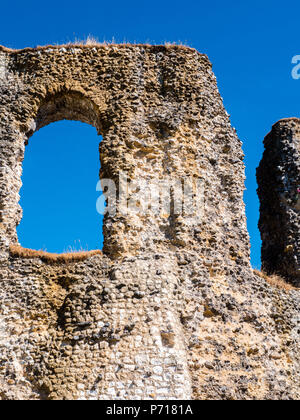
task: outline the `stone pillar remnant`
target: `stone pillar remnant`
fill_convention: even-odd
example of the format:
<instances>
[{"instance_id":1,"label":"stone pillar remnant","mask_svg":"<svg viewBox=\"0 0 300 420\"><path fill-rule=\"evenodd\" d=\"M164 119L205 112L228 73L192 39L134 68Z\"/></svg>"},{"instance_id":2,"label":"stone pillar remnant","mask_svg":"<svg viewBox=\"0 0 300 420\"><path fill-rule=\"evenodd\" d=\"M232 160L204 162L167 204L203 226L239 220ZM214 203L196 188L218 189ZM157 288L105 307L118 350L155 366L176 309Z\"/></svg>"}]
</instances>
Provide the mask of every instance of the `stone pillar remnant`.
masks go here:
<instances>
[{"instance_id":1,"label":"stone pillar remnant","mask_svg":"<svg viewBox=\"0 0 300 420\"><path fill-rule=\"evenodd\" d=\"M295 117L278 121L264 140L265 149L263 158L257 170L258 192L260 203L260 219L259 224L262 240L262 269L269 274L275 273L283 277L288 281L296 285L300 285L300 120Z\"/></svg>"}]
</instances>

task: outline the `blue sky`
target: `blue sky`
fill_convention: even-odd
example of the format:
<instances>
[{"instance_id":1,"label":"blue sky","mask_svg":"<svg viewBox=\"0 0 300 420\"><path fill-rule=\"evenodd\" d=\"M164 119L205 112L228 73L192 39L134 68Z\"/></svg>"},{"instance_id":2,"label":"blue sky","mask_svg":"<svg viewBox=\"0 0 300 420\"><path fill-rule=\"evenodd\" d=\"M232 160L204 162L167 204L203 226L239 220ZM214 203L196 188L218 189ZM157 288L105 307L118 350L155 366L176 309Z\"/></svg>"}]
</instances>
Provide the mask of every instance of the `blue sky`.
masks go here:
<instances>
[{"instance_id":1,"label":"blue sky","mask_svg":"<svg viewBox=\"0 0 300 420\"><path fill-rule=\"evenodd\" d=\"M299 116L300 81L291 78L292 56L300 54L299 31L300 1L208 1L156 1L91 1L87 3L55 0L50 3L31 1L1 2L0 44L14 48L66 42L92 35L99 39L144 43L181 42L191 46L208 55L212 62L226 109L231 115L231 121L243 143L247 176L245 198L247 209L248 225L252 246L252 262L255 267L260 266L260 239L257 227L258 215L258 202L256 192L255 170L262 155L262 141L274 122L283 117ZM24 218L19 228L19 235L22 245L35 248L43 247L51 251L62 251L70 246L76 247L79 239L83 247L94 248L99 246L99 216L95 210L96 193L95 189L98 173L98 139L95 129L84 124L72 122L59 122L44 128L32 137L27 151L24 166L24 186L21 192ZM85 188L89 181L89 189Z\"/></svg>"}]
</instances>

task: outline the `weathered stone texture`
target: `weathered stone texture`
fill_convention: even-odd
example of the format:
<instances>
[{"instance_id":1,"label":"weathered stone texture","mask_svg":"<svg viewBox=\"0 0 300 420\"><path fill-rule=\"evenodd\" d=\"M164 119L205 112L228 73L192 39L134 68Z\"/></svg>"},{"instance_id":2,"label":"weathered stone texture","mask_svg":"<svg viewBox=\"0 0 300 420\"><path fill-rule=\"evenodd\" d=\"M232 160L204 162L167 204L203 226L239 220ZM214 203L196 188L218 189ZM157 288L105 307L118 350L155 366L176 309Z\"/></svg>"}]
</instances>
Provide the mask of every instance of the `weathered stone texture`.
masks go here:
<instances>
[{"instance_id":1,"label":"weathered stone texture","mask_svg":"<svg viewBox=\"0 0 300 420\"><path fill-rule=\"evenodd\" d=\"M300 119L292 118L279 121L274 125L271 132L264 139L265 149L263 158L257 172L257 177L259 186L258 191L261 204L259 225L262 237L262 264L265 271L269 273L277 273L296 285L300 286Z\"/></svg>"},{"instance_id":2,"label":"weathered stone texture","mask_svg":"<svg viewBox=\"0 0 300 420\"><path fill-rule=\"evenodd\" d=\"M261 278L254 275L249 262L249 244L243 200L244 169L241 145L224 109L208 59L194 50L182 47L112 45L95 47L50 47L17 51L0 50L0 251L0 303L0 398L5 399L136 399L209 398L218 399L299 398L299 291L276 290ZM113 217L105 216L103 256L96 255L79 262L55 264L39 259L11 255L9 245L17 243L16 227L22 217L18 202L25 145L36 130L61 119L79 120L94 125L103 137L100 148L101 177L117 180L122 170L132 182L191 176L204 182L204 214L197 225L191 224L187 218L153 213L125 217L119 212Z\"/></svg>"}]
</instances>

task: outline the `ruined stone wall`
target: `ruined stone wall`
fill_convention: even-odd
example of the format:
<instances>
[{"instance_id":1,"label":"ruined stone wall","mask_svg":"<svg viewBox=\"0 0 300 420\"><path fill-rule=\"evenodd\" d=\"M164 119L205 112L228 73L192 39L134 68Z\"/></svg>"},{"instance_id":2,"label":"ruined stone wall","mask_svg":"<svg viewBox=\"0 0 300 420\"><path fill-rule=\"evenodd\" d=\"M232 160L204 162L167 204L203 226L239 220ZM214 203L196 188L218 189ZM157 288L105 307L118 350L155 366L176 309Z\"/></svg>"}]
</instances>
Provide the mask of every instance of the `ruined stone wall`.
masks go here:
<instances>
[{"instance_id":1,"label":"ruined stone wall","mask_svg":"<svg viewBox=\"0 0 300 420\"><path fill-rule=\"evenodd\" d=\"M243 200L244 169L241 145L226 113L207 57L190 48L137 45L111 45L92 47L49 47L16 51L0 49L0 279L0 398L5 399L190 399L214 399L299 398L299 295L297 290L284 291L274 288L252 272L249 261L249 244ZM202 215L196 224L183 214L179 217L171 206L169 214L153 212L123 215L119 208L114 216L105 215L103 255L88 256L84 261L55 262L36 256L15 255L10 246L18 243L16 228L23 214L18 203L25 144L30 148L30 136L45 125L63 119L78 120L94 125L103 137L100 148L101 177L118 181L120 172L124 172L132 184L136 181L148 183L172 178L179 181L188 176L202 183L204 196L198 210Z\"/></svg>"},{"instance_id":2,"label":"ruined stone wall","mask_svg":"<svg viewBox=\"0 0 300 420\"><path fill-rule=\"evenodd\" d=\"M265 149L263 158L257 171L257 176L259 187L258 192L261 204L259 226L262 237L262 261L263 269L269 273L277 273L296 285L300 286L300 160L300 119L292 118L279 121L274 125L271 132L264 139Z\"/></svg>"}]
</instances>

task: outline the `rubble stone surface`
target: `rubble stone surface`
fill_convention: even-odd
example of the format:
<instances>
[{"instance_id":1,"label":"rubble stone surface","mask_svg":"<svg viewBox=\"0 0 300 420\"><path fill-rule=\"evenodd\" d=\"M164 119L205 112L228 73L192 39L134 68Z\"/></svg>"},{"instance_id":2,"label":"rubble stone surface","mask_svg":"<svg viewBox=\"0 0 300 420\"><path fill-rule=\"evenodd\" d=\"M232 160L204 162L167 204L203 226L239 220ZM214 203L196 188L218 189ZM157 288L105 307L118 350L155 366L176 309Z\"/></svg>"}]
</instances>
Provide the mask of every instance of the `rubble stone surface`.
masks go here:
<instances>
[{"instance_id":1,"label":"rubble stone surface","mask_svg":"<svg viewBox=\"0 0 300 420\"><path fill-rule=\"evenodd\" d=\"M250 249L243 198L244 184L244 168L241 144L224 108L208 58L192 49L178 46L104 45L100 46L83 46L49 47L16 51L0 48L0 390L0 399L54 400L59 399L294 399L300 398L299 337L299 291L277 289L254 273L249 262ZM22 217L19 199L25 144L30 148L30 137L45 125L62 119L79 120L93 125L103 137L100 147L101 177L118 180L120 171L126 173L130 181L157 181L171 177L179 180L188 176L204 183L203 215L197 224L190 223L188 218L155 213L107 216L104 220L104 242L103 255L88 256L84 261L50 262L39 257L17 256L11 253L11 246L18 244L16 228Z\"/></svg>"}]
</instances>

